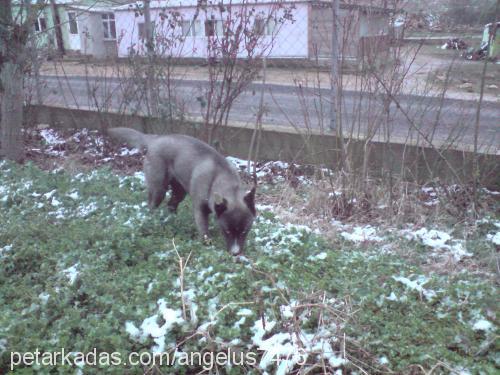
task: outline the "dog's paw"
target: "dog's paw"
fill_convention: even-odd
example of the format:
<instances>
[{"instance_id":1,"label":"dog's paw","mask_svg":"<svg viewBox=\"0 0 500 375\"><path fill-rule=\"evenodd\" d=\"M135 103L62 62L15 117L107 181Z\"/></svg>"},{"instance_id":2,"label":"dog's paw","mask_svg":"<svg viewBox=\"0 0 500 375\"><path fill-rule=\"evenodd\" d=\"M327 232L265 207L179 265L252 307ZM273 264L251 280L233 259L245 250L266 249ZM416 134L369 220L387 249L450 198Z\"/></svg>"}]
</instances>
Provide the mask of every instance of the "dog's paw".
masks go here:
<instances>
[{"instance_id":1,"label":"dog's paw","mask_svg":"<svg viewBox=\"0 0 500 375\"><path fill-rule=\"evenodd\" d=\"M209 246L213 244L213 242L211 238L207 235L204 235L203 238L203 243L205 246Z\"/></svg>"}]
</instances>

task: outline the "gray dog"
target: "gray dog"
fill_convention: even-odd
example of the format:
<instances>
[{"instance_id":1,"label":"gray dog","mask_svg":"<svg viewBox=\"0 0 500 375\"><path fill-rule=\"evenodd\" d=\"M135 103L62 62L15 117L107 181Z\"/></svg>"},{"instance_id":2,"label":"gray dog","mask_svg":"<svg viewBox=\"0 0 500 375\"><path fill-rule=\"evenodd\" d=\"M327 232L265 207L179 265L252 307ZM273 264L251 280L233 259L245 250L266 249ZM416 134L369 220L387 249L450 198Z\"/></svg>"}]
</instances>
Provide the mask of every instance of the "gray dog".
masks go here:
<instances>
[{"instance_id":1,"label":"gray dog","mask_svg":"<svg viewBox=\"0 0 500 375\"><path fill-rule=\"evenodd\" d=\"M192 137L177 134L160 136L144 134L133 129L120 127L108 129L108 133L112 138L123 141L132 146L147 151L144 162L144 170L148 192L148 201L150 208L157 208L164 199L166 192L170 188L172 192L168 205L169 210L175 212L179 204L187 194L191 195L195 221L199 232L205 241L209 241L208 232L208 215L214 212L218 224L225 239L228 250L235 256L243 252L245 240L254 220L256 214L255 205L255 187L249 190L242 187L238 173L228 162L225 158L209 145Z\"/></svg>"}]
</instances>

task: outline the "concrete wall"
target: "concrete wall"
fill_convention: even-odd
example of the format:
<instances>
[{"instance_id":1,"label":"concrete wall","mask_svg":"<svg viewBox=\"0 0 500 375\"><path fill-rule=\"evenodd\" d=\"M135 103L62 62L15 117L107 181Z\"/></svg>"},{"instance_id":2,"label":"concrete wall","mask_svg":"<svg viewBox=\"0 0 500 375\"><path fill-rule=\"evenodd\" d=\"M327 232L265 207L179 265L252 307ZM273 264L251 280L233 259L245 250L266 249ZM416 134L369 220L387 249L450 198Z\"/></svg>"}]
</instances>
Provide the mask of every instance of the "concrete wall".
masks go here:
<instances>
[{"instance_id":1,"label":"concrete wall","mask_svg":"<svg viewBox=\"0 0 500 375\"><path fill-rule=\"evenodd\" d=\"M444 150L440 153L433 148L393 143L388 145L382 142L372 142L368 148L371 152L367 155L371 176L379 176L390 172L411 181L428 182L430 178L438 178L442 182L455 183L457 179L450 166L455 170L461 180L468 182L471 175L473 156L472 152L460 150ZM99 113L86 110L44 106L32 106L27 111L27 124L45 123L62 128L86 128L103 130L115 126L127 126L151 133L181 133L203 138L203 127L198 123L165 123L159 119L114 113ZM260 151L260 160L279 160L304 164L324 165L335 169L339 156L338 140L335 136L318 132L299 133L293 128L265 126ZM222 132L220 141L224 147L221 151L226 154L246 159L253 130L242 126L230 126ZM493 189L500 189L500 155L496 154L486 155L482 154L479 159L481 174L481 183ZM354 161L353 168L358 170L361 166L367 149L363 140L351 140L348 152ZM430 165L433 171L428 171ZM442 157L446 157L446 163Z\"/></svg>"},{"instance_id":2,"label":"concrete wall","mask_svg":"<svg viewBox=\"0 0 500 375\"><path fill-rule=\"evenodd\" d=\"M200 10L197 16L201 27L201 35L195 36L187 36L181 41L182 31L180 25L172 29L169 25L168 19L172 19L173 12L178 12L180 18L173 22L178 25L181 20L193 20L196 12L196 7L170 7L166 10L151 9L151 17L155 25L156 36L159 46L158 51L165 56L207 58L207 43L211 40L220 45L220 38L210 38L205 36L204 24L206 19L211 19L227 21L231 19L236 19L238 13L250 11L250 5L234 4L223 13L216 6L209 6L204 10ZM294 22L286 20L282 23L277 25L273 36L266 35L259 38L257 50L270 57L308 57L307 4L295 4L294 9L290 9ZM136 16L134 11L130 9L117 9L115 12L117 35L119 41L118 50L118 57L128 57L131 51L141 54L145 54L144 42L139 38L139 23L144 23L144 15ZM278 8L276 4L251 4L251 8L255 8L255 14L263 18L273 14L279 19L283 17L285 9ZM247 57L246 46L243 44L238 52L239 57ZM251 16L250 21L245 27L250 31L253 26L253 16ZM236 21L230 29L235 29L240 22ZM167 18L159 16L166 13ZM173 45L166 45L173 42Z\"/></svg>"}]
</instances>

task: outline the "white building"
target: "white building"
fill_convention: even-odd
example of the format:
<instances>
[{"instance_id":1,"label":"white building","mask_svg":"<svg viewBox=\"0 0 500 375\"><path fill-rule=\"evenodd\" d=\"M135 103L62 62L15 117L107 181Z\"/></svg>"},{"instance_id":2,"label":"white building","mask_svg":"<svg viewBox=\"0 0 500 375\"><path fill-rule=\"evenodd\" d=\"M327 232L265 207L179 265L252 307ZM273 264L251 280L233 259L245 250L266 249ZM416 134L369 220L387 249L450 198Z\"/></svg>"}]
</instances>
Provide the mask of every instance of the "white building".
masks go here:
<instances>
[{"instance_id":1,"label":"white building","mask_svg":"<svg viewBox=\"0 0 500 375\"><path fill-rule=\"evenodd\" d=\"M117 56L117 46L115 20L113 9L109 7L103 7L84 5L70 4L66 4L65 8L66 12L67 21L65 25L67 29L69 48L74 51L78 51L84 55L90 55L96 58L108 58Z\"/></svg>"},{"instance_id":2,"label":"white building","mask_svg":"<svg viewBox=\"0 0 500 375\"><path fill-rule=\"evenodd\" d=\"M312 59L316 57L329 57L331 45L331 26L332 22L331 1L294 0L166 0L151 2L151 18L153 23L155 47L157 53L164 56L205 58L218 54L222 50L234 50L232 45L224 44L224 41L240 40L237 53L238 57L245 57L252 51L253 56L266 56L270 58L293 58ZM342 4L340 20L342 34L340 39L344 41L344 58L358 58L368 44L372 47L388 36L389 20L389 13L386 9L371 7ZM133 54L146 54L143 11L142 2L114 7L119 58ZM241 38L234 37L239 34Z\"/></svg>"}]
</instances>

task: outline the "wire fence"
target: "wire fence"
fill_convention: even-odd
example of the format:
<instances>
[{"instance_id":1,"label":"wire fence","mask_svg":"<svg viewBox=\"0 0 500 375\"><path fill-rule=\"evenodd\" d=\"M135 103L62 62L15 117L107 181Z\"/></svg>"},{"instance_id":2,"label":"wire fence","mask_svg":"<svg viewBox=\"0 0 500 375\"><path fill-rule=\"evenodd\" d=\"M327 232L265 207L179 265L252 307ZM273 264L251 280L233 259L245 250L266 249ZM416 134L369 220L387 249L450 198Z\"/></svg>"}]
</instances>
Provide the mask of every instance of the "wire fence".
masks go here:
<instances>
[{"instance_id":1,"label":"wire fence","mask_svg":"<svg viewBox=\"0 0 500 375\"><path fill-rule=\"evenodd\" d=\"M342 138L366 139L370 142L392 142L421 144L427 147L448 148L474 144L476 107L444 101L448 88L446 83L415 78L414 61L422 46L404 46L400 39L401 31L393 26L398 13L397 2L379 1L339 1L337 11L335 1L280 0L266 1L233 0L226 2L190 0L176 2L154 1L108 6L61 5L61 28L68 32L68 48L81 56L79 63L71 65L64 59L45 64L45 68L60 79L34 84L33 96L40 102L110 111L147 114L168 121L196 120L204 125L206 139L212 142L218 138L218 132L230 123L253 127L257 124L293 127L301 133L316 132L335 133ZM500 142L486 127L478 136L479 148L485 152L496 152ZM76 81L74 76L85 77L85 84ZM335 60L340 67L338 73L331 66ZM486 117L483 122L491 124L491 119ZM338 57L334 45L336 41L338 45ZM451 67L445 76L453 73ZM479 115L488 116L488 110Z\"/></svg>"}]
</instances>

